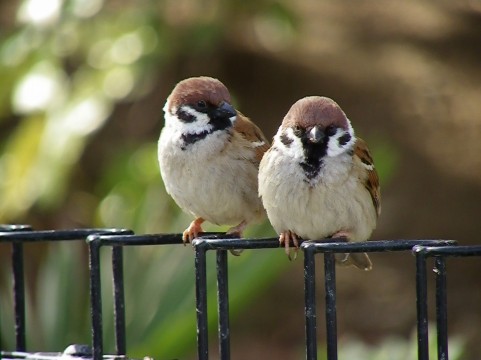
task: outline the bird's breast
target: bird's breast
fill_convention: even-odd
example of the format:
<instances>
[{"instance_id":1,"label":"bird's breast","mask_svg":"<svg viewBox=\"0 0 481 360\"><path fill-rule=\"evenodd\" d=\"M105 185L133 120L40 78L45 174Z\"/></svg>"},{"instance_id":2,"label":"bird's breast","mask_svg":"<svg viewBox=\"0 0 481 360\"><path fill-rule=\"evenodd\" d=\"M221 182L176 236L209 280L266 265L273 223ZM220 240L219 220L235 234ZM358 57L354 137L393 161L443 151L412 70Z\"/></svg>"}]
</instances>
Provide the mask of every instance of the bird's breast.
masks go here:
<instances>
[{"instance_id":1,"label":"bird's breast","mask_svg":"<svg viewBox=\"0 0 481 360\"><path fill-rule=\"evenodd\" d=\"M349 176L351 167L348 162L338 162L334 164L328 160L321 169L317 177L310 179L304 174L300 167L280 156L270 153L268 157L263 158L261 166L262 170L259 176L259 189L270 220L277 232L288 230L293 231L305 239L318 239L327 237L338 231L353 231L354 239L363 240L367 239L375 226L376 217L368 191L364 189L356 177Z\"/></svg>"},{"instance_id":2,"label":"bird's breast","mask_svg":"<svg viewBox=\"0 0 481 360\"><path fill-rule=\"evenodd\" d=\"M218 224L233 224L245 220L251 220L263 215L263 211L261 203L257 196L257 167L247 159L254 157L254 150L245 148L232 148L232 143L228 141L222 141L220 137L210 138L214 133L185 150L179 148L178 143L172 142L167 146L159 144L159 162L162 176L167 191L184 211L203 218L210 222Z\"/></svg>"}]
</instances>

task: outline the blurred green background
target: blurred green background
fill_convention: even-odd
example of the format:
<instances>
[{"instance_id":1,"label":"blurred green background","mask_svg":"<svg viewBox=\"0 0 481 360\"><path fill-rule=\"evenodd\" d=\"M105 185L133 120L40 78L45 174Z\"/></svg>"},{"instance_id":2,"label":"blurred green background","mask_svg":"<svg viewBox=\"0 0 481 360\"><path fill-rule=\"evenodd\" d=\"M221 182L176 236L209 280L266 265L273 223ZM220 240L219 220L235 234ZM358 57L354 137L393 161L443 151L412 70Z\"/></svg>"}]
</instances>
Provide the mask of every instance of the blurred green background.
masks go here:
<instances>
[{"instance_id":1,"label":"blurred green background","mask_svg":"<svg viewBox=\"0 0 481 360\"><path fill-rule=\"evenodd\" d=\"M156 144L163 122L162 106L175 83L189 76L209 75L219 78L230 90L237 107L254 120L271 139L291 104L305 95L331 96L343 107L358 134L368 140L382 181L383 211L374 239L425 238L452 238L466 244L479 242L481 203L481 77L479 49L481 42L481 2L477 0L439 1L298 1L92 0L9 0L0 2L0 223L29 223L36 229L87 227L124 227L139 233L181 232L191 220L166 194L157 167ZM289 263L282 251L246 251L240 258L230 258L231 329L233 358L302 359L304 338L302 259ZM193 252L187 247L146 248L125 250L128 355L134 357L152 356L158 359L195 358L195 329ZM362 359L414 359L415 308L413 258L405 254L373 255L374 270L369 273L338 269L338 314L341 356ZM71 343L89 343L88 274L85 243L26 245L28 348L32 351L61 351ZM479 283L480 262L472 258L448 261L449 308L452 358L475 359L480 358L481 287ZM12 350L14 345L8 245L0 247L1 349ZM105 351L113 352L113 334L110 273L103 271ZM268 222L248 228L247 236L275 236ZM212 349L215 353L215 291L210 291ZM211 265L208 278L212 290L215 274ZM109 253L104 250L103 260L108 269ZM323 340L322 321L317 331ZM224 230L213 225L206 230Z\"/></svg>"}]
</instances>

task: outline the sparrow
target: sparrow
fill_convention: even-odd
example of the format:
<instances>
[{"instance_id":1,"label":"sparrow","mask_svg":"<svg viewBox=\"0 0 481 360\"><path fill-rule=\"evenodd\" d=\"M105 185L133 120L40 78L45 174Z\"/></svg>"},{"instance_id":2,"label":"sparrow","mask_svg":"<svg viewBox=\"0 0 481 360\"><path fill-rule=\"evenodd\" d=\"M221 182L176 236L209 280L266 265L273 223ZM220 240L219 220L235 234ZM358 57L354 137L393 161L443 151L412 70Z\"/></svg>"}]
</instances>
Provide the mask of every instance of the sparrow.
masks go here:
<instances>
[{"instance_id":1,"label":"sparrow","mask_svg":"<svg viewBox=\"0 0 481 360\"><path fill-rule=\"evenodd\" d=\"M260 129L251 121L232 106L229 92L225 85L217 79L209 77L192 77L179 82L167 99L164 108L165 125L161 132L158 144L158 159L162 178L167 192L184 212L189 213L195 218L183 233L184 246L203 232L201 224L206 221L219 225L235 225L226 232L242 237L242 232L249 223L261 220L266 214L257 193L258 185L258 169L261 158L270 145Z\"/></svg>"},{"instance_id":2,"label":"sparrow","mask_svg":"<svg viewBox=\"0 0 481 360\"><path fill-rule=\"evenodd\" d=\"M338 104L328 97L311 96L298 100L290 109L284 118L274 138L272 146L265 154L260 164L259 173L259 193L271 224L280 235L279 240L289 257L289 243L292 242L298 250L299 238L306 240L343 237L350 241L363 241L368 239L376 226L377 219L381 211L379 178L366 142L356 136L349 120ZM373 267L367 253L353 253L337 255L336 261L344 265L354 265L360 269L369 270Z\"/></svg>"}]
</instances>

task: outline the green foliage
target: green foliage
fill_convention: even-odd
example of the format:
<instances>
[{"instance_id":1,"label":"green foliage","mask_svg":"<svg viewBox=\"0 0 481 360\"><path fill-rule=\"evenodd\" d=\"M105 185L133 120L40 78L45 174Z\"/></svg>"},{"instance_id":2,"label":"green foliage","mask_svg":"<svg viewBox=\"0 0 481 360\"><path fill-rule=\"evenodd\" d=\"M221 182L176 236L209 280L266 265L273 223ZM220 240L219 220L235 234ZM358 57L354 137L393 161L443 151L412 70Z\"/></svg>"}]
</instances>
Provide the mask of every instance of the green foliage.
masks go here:
<instances>
[{"instance_id":1,"label":"green foliage","mask_svg":"<svg viewBox=\"0 0 481 360\"><path fill-rule=\"evenodd\" d=\"M165 68L182 56L196 56L220 49L223 40L229 37L240 21L252 26L263 46L277 51L293 38L300 21L284 2L271 0L215 2L179 1L175 0L122 2L94 0L61 0L48 2L50 9L40 0L23 0L16 12L18 22L0 37L0 128L8 130L0 134L0 223L25 222L37 217L49 219L49 223L61 223L66 197L77 199L77 211L87 213L85 227L100 226L130 228L139 233L181 232L191 219L180 211L165 191L158 171L156 143L122 142L106 161L107 166L97 174L99 180L90 188L81 191L74 187L73 175L87 167L82 157L87 146L111 118L114 109L121 102L135 102L150 92ZM195 329L193 251L188 247L166 247L127 248L124 257L128 347L130 356L165 358L181 357L193 352L196 335ZM61 351L71 343L90 343L86 245L80 241L50 245L38 262L26 260L28 272L27 303L28 348L37 351ZM245 251L239 258L229 257L231 313L233 317L242 311L274 281L289 265L283 251ZM106 351L113 352L113 320L109 250L102 250L102 281ZM14 348L12 302L6 265L2 265L2 294L0 298L2 349ZM215 278L213 253L209 255L208 273L210 328L215 330ZM390 153L381 147L375 157L383 178L392 172ZM250 228L247 236L275 236L269 224ZM205 230L226 230L212 225Z\"/></svg>"},{"instance_id":2,"label":"green foliage","mask_svg":"<svg viewBox=\"0 0 481 360\"><path fill-rule=\"evenodd\" d=\"M70 196L78 200L78 211L88 213L86 226L113 226L133 229L138 232L180 232L191 219L180 211L166 194L159 175L155 143L136 144L127 141L115 151L100 174L98 183L88 193L73 188L72 174L83 167L82 156L88 143L109 120L116 105L121 102L134 102L150 92L159 73L179 56L200 54L216 50L228 29L235 26L235 19L255 15L281 18L281 22L289 22L288 8L271 1L257 1L244 10L236 8L235 2L217 3L209 9L196 1L164 1L160 3L144 0L119 5L114 2L71 0L52 1L47 8L37 0L23 0L17 10L18 23L0 38L0 126L8 131L0 133L0 223L28 222L33 214L56 217L62 214L65 199ZM128 347L132 356L152 355L161 358L172 358L192 353L195 341L193 250L187 247L125 249L125 268ZM27 305L28 349L41 351L59 351L71 343L90 343L90 328L86 245L80 241L56 244L41 249L42 258L32 262L27 259ZM251 253L247 251L239 258L230 258L231 300L232 316L249 304L288 264L282 251ZM2 349L14 348L12 305L9 272L4 265L1 274L2 294L0 298ZM103 301L106 350L113 351L113 320L109 250L102 250ZM208 281L210 289L209 313L215 315L215 272L209 270ZM268 223L250 229L250 235L274 235ZM215 329L215 316L211 316L211 327ZM220 230L224 228L212 227L207 230Z\"/></svg>"},{"instance_id":3,"label":"green foliage","mask_svg":"<svg viewBox=\"0 0 481 360\"><path fill-rule=\"evenodd\" d=\"M85 244L77 241L57 243L48 253L44 262L35 275L35 282L27 280L26 295L27 345L29 350L43 351L52 350L62 350L72 343L90 343L90 323L88 315L89 308L88 301L88 278L87 259L85 252ZM0 326L2 350L14 350L13 306L10 286L3 288L0 303L2 319ZM10 284L9 272L4 269L1 274L1 284ZM26 258L26 274L32 273L32 266Z\"/></svg>"}]
</instances>

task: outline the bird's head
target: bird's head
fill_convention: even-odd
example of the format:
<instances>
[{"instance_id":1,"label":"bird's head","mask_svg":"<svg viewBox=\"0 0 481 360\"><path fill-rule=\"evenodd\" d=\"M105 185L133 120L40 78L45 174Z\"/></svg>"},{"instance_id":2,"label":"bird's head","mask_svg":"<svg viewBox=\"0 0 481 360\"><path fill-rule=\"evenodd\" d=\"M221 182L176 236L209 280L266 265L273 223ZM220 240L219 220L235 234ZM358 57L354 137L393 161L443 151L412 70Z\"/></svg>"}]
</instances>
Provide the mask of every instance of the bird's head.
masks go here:
<instances>
[{"instance_id":1,"label":"bird's head","mask_svg":"<svg viewBox=\"0 0 481 360\"><path fill-rule=\"evenodd\" d=\"M284 118L281 126L276 136L276 141L283 147L287 149L293 156L301 158L315 158L334 157L347 152L352 152L355 141L354 131L348 119L345 114L336 102L326 97L310 96L299 100L292 106Z\"/></svg>"},{"instance_id":2,"label":"bird's head","mask_svg":"<svg viewBox=\"0 0 481 360\"><path fill-rule=\"evenodd\" d=\"M177 84L168 98L164 107L166 125L178 129L185 134L208 134L218 130L222 130L231 127L235 121L237 116L237 112L231 104L230 94L225 86L219 80L209 77L194 77L183 80Z\"/></svg>"}]
</instances>

